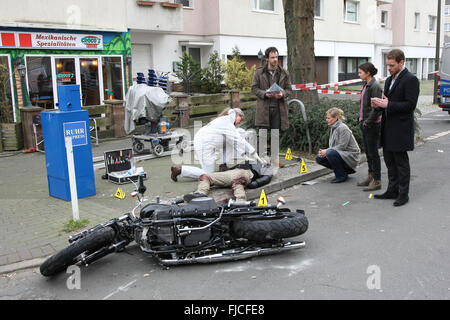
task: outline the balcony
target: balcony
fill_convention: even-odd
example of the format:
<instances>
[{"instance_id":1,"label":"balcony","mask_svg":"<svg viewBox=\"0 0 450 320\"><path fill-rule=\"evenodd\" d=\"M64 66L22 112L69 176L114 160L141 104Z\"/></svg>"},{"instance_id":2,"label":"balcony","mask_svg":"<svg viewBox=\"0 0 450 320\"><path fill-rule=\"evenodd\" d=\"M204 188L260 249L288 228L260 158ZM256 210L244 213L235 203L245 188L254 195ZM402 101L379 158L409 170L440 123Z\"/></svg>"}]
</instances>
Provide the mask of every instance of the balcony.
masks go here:
<instances>
[{"instance_id":1,"label":"balcony","mask_svg":"<svg viewBox=\"0 0 450 320\"><path fill-rule=\"evenodd\" d=\"M179 32L183 31L183 9L181 4L175 3L175 1L148 1L139 0L135 1L127 1L128 27L132 30L162 32Z\"/></svg>"}]
</instances>

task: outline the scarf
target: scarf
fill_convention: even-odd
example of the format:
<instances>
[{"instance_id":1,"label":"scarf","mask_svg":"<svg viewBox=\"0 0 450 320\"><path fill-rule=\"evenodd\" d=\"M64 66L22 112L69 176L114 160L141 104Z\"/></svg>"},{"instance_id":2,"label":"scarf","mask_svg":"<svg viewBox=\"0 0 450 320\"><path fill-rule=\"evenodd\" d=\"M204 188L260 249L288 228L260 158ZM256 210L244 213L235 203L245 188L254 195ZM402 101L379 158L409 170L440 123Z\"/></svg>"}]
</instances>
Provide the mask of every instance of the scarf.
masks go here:
<instances>
[{"instance_id":1,"label":"scarf","mask_svg":"<svg viewBox=\"0 0 450 320\"><path fill-rule=\"evenodd\" d=\"M339 120L331 126L330 127L331 129L329 141L329 145L330 149L332 147L335 140L335 136L334 133L335 129L336 129L341 125L342 121L340 120Z\"/></svg>"}]
</instances>

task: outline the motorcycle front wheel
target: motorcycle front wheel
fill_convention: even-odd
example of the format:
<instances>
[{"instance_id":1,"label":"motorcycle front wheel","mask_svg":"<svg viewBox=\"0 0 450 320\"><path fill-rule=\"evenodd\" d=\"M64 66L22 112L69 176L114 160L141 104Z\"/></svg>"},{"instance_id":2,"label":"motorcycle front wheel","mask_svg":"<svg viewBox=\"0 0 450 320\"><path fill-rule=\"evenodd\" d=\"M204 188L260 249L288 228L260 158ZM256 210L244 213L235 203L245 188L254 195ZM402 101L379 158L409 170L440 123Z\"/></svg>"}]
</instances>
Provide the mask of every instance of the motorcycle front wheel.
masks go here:
<instances>
[{"instance_id":1,"label":"motorcycle front wheel","mask_svg":"<svg viewBox=\"0 0 450 320\"><path fill-rule=\"evenodd\" d=\"M97 230L74 242L70 245L49 258L40 266L40 273L44 276L52 276L67 269L70 266L78 262L78 257L84 253L89 254L99 250L111 244L115 237L115 232L111 227L107 227Z\"/></svg>"},{"instance_id":2,"label":"motorcycle front wheel","mask_svg":"<svg viewBox=\"0 0 450 320\"><path fill-rule=\"evenodd\" d=\"M270 240L277 240L299 236L307 231L309 223L304 213L302 212L283 212L284 216L279 219L244 220L233 222L233 232L237 237L247 239L249 240L262 242Z\"/></svg>"}]
</instances>

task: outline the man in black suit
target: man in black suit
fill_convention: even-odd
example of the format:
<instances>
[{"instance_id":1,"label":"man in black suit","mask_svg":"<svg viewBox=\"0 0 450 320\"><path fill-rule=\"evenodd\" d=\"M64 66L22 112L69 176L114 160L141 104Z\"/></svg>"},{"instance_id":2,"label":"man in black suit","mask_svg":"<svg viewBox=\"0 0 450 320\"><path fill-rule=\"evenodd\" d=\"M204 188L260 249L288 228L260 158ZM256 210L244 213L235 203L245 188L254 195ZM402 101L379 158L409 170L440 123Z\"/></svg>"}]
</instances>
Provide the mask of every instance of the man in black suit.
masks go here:
<instances>
[{"instance_id":1,"label":"man in black suit","mask_svg":"<svg viewBox=\"0 0 450 320\"><path fill-rule=\"evenodd\" d=\"M391 76L386 80L383 99L377 98L372 99L372 107L383 109L381 128L381 144L383 147L383 154L385 163L388 170L388 178L389 182L386 193L374 196L378 199L395 199L394 206L401 206L409 202L410 168L409 159L407 151L412 151L414 148L414 111L417 104L420 88L419 80L405 68L405 56L402 50L395 49L387 54L386 63Z\"/></svg>"}]
</instances>

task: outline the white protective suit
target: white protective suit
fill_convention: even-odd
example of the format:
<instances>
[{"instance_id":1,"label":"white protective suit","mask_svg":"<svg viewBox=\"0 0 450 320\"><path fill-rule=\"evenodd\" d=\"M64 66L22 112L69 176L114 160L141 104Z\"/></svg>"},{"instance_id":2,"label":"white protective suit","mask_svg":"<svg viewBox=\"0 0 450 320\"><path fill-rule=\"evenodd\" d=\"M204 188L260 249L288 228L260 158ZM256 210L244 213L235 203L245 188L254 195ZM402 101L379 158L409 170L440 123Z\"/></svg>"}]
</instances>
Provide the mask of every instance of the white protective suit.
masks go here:
<instances>
[{"instance_id":1,"label":"white protective suit","mask_svg":"<svg viewBox=\"0 0 450 320\"><path fill-rule=\"evenodd\" d=\"M181 166L181 176L189 178L198 179L201 175L214 172L216 162L226 163L235 158L241 158L245 155L256 155L256 150L240 133L238 128L234 125L236 118L236 113L232 108L226 116L222 116L213 120L208 124L200 129L194 137L194 151L195 157L200 163L202 168L187 166Z\"/></svg>"}]
</instances>

